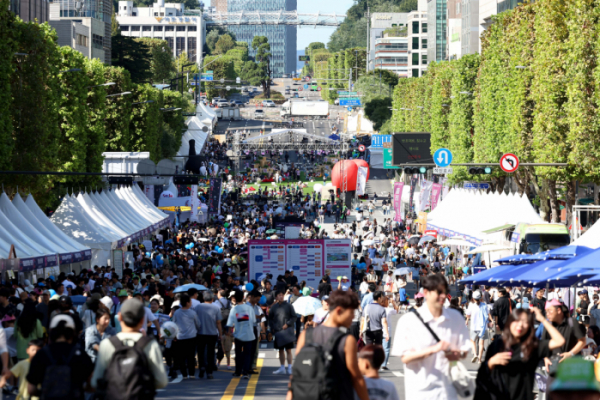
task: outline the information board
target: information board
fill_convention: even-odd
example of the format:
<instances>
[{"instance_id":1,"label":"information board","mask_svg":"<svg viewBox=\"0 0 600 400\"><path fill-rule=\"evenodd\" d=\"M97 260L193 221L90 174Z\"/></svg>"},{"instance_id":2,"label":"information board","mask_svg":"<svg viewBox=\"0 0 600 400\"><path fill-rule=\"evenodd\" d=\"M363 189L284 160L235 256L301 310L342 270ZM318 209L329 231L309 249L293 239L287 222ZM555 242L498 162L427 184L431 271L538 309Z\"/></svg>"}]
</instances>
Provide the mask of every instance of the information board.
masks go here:
<instances>
[{"instance_id":1,"label":"information board","mask_svg":"<svg viewBox=\"0 0 600 400\"><path fill-rule=\"evenodd\" d=\"M286 249L285 247L286 241L282 240L251 240L249 243L249 273L250 279L256 279L262 275L269 273L273 275L272 283L274 283L278 275L283 275L286 268Z\"/></svg>"},{"instance_id":2,"label":"information board","mask_svg":"<svg viewBox=\"0 0 600 400\"><path fill-rule=\"evenodd\" d=\"M339 105L342 106L361 106L361 100L357 98L340 98L339 101Z\"/></svg>"},{"instance_id":3,"label":"information board","mask_svg":"<svg viewBox=\"0 0 600 400\"><path fill-rule=\"evenodd\" d=\"M313 289L313 291L317 289L320 280L323 274L323 240L286 240L286 270L294 270L294 275L298 278L298 282L306 281L307 286Z\"/></svg>"},{"instance_id":4,"label":"information board","mask_svg":"<svg viewBox=\"0 0 600 400\"><path fill-rule=\"evenodd\" d=\"M419 162L428 163L432 162L431 146L430 133L395 133L392 135L393 153L393 165L397 166L402 164Z\"/></svg>"},{"instance_id":5,"label":"information board","mask_svg":"<svg viewBox=\"0 0 600 400\"><path fill-rule=\"evenodd\" d=\"M222 180L219 178L211 178L210 180L209 197L207 205L209 213L213 213L220 214L220 205L222 184Z\"/></svg>"},{"instance_id":6,"label":"information board","mask_svg":"<svg viewBox=\"0 0 600 400\"><path fill-rule=\"evenodd\" d=\"M324 240L324 248L325 252L324 261L324 270L331 270L330 277L333 290L337 289L338 281L338 276L345 276L349 279L351 279L351 257L352 253L351 246L351 239L331 239L329 240Z\"/></svg>"}]
</instances>

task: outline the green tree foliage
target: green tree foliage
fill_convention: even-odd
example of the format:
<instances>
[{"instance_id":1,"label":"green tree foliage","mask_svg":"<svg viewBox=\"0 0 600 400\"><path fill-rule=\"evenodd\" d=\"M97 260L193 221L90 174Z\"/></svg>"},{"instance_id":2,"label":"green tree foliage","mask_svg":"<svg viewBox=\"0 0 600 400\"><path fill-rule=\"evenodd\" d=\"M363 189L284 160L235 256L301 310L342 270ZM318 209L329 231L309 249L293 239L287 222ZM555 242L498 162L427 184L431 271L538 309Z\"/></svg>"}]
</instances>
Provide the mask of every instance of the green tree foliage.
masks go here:
<instances>
[{"instance_id":1,"label":"green tree foliage","mask_svg":"<svg viewBox=\"0 0 600 400\"><path fill-rule=\"evenodd\" d=\"M392 114L392 110L390 109L392 105L392 101L391 97L382 97L378 98L374 98L365 104L364 110L366 115L368 119L374 123L374 130L380 130L384 123L388 121Z\"/></svg>"},{"instance_id":2,"label":"green tree foliage","mask_svg":"<svg viewBox=\"0 0 600 400\"><path fill-rule=\"evenodd\" d=\"M150 69L151 65L151 54L148 48L144 43L139 41L134 38L126 36L119 35L112 37L112 65L116 67L121 67L129 71L132 81L136 83L141 83L150 80L152 74Z\"/></svg>"},{"instance_id":3,"label":"green tree foliage","mask_svg":"<svg viewBox=\"0 0 600 400\"><path fill-rule=\"evenodd\" d=\"M223 34L225 35L221 35L215 45L215 48L214 53L217 54L226 54L227 52L235 47L235 44L231 37L227 34Z\"/></svg>"},{"instance_id":4,"label":"green tree foliage","mask_svg":"<svg viewBox=\"0 0 600 400\"><path fill-rule=\"evenodd\" d=\"M261 84L263 91L267 98L270 98L270 87L271 67L270 63L271 53L271 49L267 37L263 36L254 36L252 43L252 47L255 52L255 60L258 64L261 70L263 71L262 75Z\"/></svg>"},{"instance_id":5,"label":"green tree foliage","mask_svg":"<svg viewBox=\"0 0 600 400\"><path fill-rule=\"evenodd\" d=\"M99 59L86 60L86 71L90 85L87 89L87 111L88 119L86 141L86 172L101 172L104 159L102 155L106 147L106 126L105 126L107 91L105 86L97 86L106 83L104 76L104 64ZM86 182L91 186L99 185L101 181L101 177L95 176L93 177L87 177Z\"/></svg>"},{"instance_id":6,"label":"green tree foliage","mask_svg":"<svg viewBox=\"0 0 600 400\"><path fill-rule=\"evenodd\" d=\"M12 103L12 88L11 81L7 78L12 74L16 64L21 56L15 56L18 42L16 31L16 23L14 15L9 9L9 4L8 0L0 0L0 38L0 54L4 55L0 60L0 93L0 170L7 170L11 168L11 155L13 150L14 142L11 133L13 130L11 115Z\"/></svg>"},{"instance_id":7,"label":"green tree foliage","mask_svg":"<svg viewBox=\"0 0 600 400\"><path fill-rule=\"evenodd\" d=\"M377 98L390 98L391 100L392 92L389 86L387 85L375 75L367 75L365 76L361 76L355 84L354 91L360 92L361 97L361 101L365 104Z\"/></svg>"},{"instance_id":8,"label":"green tree foliage","mask_svg":"<svg viewBox=\"0 0 600 400\"><path fill-rule=\"evenodd\" d=\"M387 70L379 69L375 69L375 70L368 72L367 75L372 75L378 78L381 77L382 83L392 88L393 89L398 83L399 79L397 74L391 71Z\"/></svg>"},{"instance_id":9,"label":"green tree foliage","mask_svg":"<svg viewBox=\"0 0 600 400\"><path fill-rule=\"evenodd\" d=\"M209 31L206 36L206 45L209 49L209 53L211 54L215 51L215 47L220 35L218 30L214 29Z\"/></svg>"},{"instance_id":10,"label":"green tree foliage","mask_svg":"<svg viewBox=\"0 0 600 400\"><path fill-rule=\"evenodd\" d=\"M172 51L165 40L154 38L136 38L135 40L143 44L148 49L150 58L150 65L151 81L153 82L162 83L175 75L176 71Z\"/></svg>"},{"instance_id":11,"label":"green tree foliage","mask_svg":"<svg viewBox=\"0 0 600 400\"><path fill-rule=\"evenodd\" d=\"M106 151L122 151L130 148L130 134L129 130L132 105L131 97L126 95L124 96L114 96L106 98L106 114L105 118L106 134ZM115 85L108 87L108 95L133 91L133 86L129 72L122 68L112 66L105 68L104 75L106 82L115 82Z\"/></svg>"}]
</instances>

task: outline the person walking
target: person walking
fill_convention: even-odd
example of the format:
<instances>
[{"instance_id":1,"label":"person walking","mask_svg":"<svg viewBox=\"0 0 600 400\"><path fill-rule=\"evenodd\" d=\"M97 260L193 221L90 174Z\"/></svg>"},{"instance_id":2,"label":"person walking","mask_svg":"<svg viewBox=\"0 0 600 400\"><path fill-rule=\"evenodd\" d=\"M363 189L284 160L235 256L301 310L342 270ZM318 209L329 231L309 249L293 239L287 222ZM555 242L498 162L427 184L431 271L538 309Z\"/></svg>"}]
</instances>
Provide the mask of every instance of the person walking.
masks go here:
<instances>
[{"instance_id":1,"label":"person walking","mask_svg":"<svg viewBox=\"0 0 600 400\"><path fill-rule=\"evenodd\" d=\"M200 327L197 338L198 354L199 378L203 378L206 372L207 379L213 379L212 373L217 369L215 363L215 348L219 338L223 338L222 331L221 320L222 318L221 309L213 304L214 297L212 293L208 291L203 291L203 297L204 303L197 304L193 309L196 313L200 323Z\"/></svg>"},{"instance_id":2,"label":"person walking","mask_svg":"<svg viewBox=\"0 0 600 400\"><path fill-rule=\"evenodd\" d=\"M274 337L278 333L286 330L291 329L293 333L297 318L296 313L291 304L284 302L284 292L279 290L276 294L276 301L271 307L269 311L269 318L268 318L271 331ZM272 373L276 374L292 373L292 360L293 362L292 350L294 347L294 341L293 339L287 343L276 343L276 348L279 352L280 368ZM287 372L285 368L285 362L286 354L288 363Z\"/></svg>"},{"instance_id":3,"label":"person walking","mask_svg":"<svg viewBox=\"0 0 600 400\"><path fill-rule=\"evenodd\" d=\"M389 332L386 311L383 305L385 303L386 297L382 291L375 291L373 294L373 303L367 305L363 311L363 319L365 319L364 323L366 328L365 337L365 343L367 344L383 345L383 340L389 340Z\"/></svg>"},{"instance_id":4,"label":"person walking","mask_svg":"<svg viewBox=\"0 0 600 400\"><path fill-rule=\"evenodd\" d=\"M469 333L464 323L464 319L458 311L442 307L449 292L449 287L445 278L434 273L423 280L423 293L426 303L414 311L406 313L399 321L396 327L391 356L399 356L405 365L405 399L418 400L440 399L457 400L458 396L449 376L449 366L450 362L465 358L470 346ZM428 327L436 334L439 340L435 339Z\"/></svg>"},{"instance_id":5,"label":"person walking","mask_svg":"<svg viewBox=\"0 0 600 400\"><path fill-rule=\"evenodd\" d=\"M116 333L114 329L110 325L110 313L105 309L99 308L95 314L95 324L88 327L85 331L85 351L90 356L91 360L95 363L98 354L100 342L105 339L114 336Z\"/></svg>"},{"instance_id":6,"label":"person walking","mask_svg":"<svg viewBox=\"0 0 600 400\"><path fill-rule=\"evenodd\" d=\"M522 308L513 310L508 317L500 338L494 340L487 350L485 359L480 368L477 375L474 400L502 399L521 400L534 400L534 390L535 371L540 361L545 357L549 356L552 350L559 348L565 344L565 340L558 330L543 315L537 307L531 307L530 311ZM550 338L549 340L538 340L535 335L534 318L543 325Z\"/></svg>"},{"instance_id":7,"label":"person walking","mask_svg":"<svg viewBox=\"0 0 600 400\"><path fill-rule=\"evenodd\" d=\"M190 378L195 380L195 358L197 338L196 337L200 328L200 322L195 311L191 309L192 301L187 293L182 293L180 299L181 308L176 311L173 316L173 320L177 325L179 329L176 345L174 352L176 360L184 379ZM132 300L127 300L126 304Z\"/></svg>"},{"instance_id":8,"label":"person walking","mask_svg":"<svg viewBox=\"0 0 600 400\"><path fill-rule=\"evenodd\" d=\"M251 305L243 302L244 294L242 291L236 289L234 293L234 297L236 304L232 309L228 317L227 326L233 329L233 333L235 346L236 364L234 377L242 376L243 379L249 379L249 375L252 363L253 347L256 338L254 333L255 317L255 313Z\"/></svg>"},{"instance_id":9,"label":"person walking","mask_svg":"<svg viewBox=\"0 0 600 400\"><path fill-rule=\"evenodd\" d=\"M486 335L488 322L491 321L490 308L487 304L482 301L482 293L478 290L473 292L472 297L472 301L469 305L466 311L466 326L469 326L469 322L471 322L470 329L470 337L472 341L472 345L473 357L471 362L481 362L483 353L485 337ZM477 345L479 345L478 350L477 352Z\"/></svg>"}]
</instances>

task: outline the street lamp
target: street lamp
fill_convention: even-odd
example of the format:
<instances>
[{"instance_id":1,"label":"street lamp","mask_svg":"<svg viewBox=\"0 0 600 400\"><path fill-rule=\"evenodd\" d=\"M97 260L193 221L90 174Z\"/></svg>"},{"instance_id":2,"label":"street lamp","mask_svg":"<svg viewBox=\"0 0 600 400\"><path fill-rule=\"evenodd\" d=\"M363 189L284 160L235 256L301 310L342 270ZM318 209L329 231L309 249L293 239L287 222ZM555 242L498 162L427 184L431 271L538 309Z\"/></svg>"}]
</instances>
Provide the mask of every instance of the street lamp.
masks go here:
<instances>
[{"instance_id":1,"label":"street lamp","mask_svg":"<svg viewBox=\"0 0 600 400\"><path fill-rule=\"evenodd\" d=\"M146 100L148 101L136 102L132 103L132 105L141 104L153 103L155 101L153 100Z\"/></svg>"},{"instance_id":2,"label":"street lamp","mask_svg":"<svg viewBox=\"0 0 600 400\"><path fill-rule=\"evenodd\" d=\"M111 86L116 84L113 82L109 82L107 83L101 84L88 87L88 88L92 88L104 86Z\"/></svg>"},{"instance_id":3,"label":"street lamp","mask_svg":"<svg viewBox=\"0 0 600 400\"><path fill-rule=\"evenodd\" d=\"M174 108L162 108L159 110L165 112L176 111L181 110L181 108L177 108L173 107Z\"/></svg>"},{"instance_id":4,"label":"street lamp","mask_svg":"<svg viewBox=\"0 0 600 400\"><path fill-rule=\"evenodd\" d=\"M74 72L79 72L82 70L79 68L74 68L70 69L61 71L59 71L59 73Z\"/></svg>"},{"instance_id":5,"label":"street lamp","mask_svg":"<svg viewBox=\"0 0 600 400\"><path fill-rule=\"evenodd\" d=\"M133 93L129 91L124 92L115 94L113 94L105 96L108 98L109 97L122 96L127 95Z\"/></svg>"}]
</instances>

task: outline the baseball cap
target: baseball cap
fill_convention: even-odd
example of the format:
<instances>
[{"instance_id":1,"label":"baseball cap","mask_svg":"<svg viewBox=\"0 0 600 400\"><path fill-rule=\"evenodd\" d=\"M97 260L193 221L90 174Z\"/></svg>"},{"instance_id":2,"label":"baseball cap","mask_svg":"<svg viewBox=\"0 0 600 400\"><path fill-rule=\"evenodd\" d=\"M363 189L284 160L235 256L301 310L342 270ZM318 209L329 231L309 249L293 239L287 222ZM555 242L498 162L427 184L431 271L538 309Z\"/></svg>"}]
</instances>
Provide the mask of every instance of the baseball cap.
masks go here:
<instances>
[{"instance_id":1,"label":"baseball cap","mask_svg":"<svg viewBox=\"0 0 600 400\"><path fill-rule=\"evenodd\" d=\"M584 290L581 291L577 294L588 294L588 292L585 288Z\"/></svg>"},{"instance_id":2,"label":"baseball cap","mask_svg":"<svg viewBox=\"0 0 600 400\"><path fill-rule=\"evenodd\" d=\"M126 326L131 327L135 327L141 322L145 315L144 306L142 302L134 298L135 299L130 299L123 303L120 310L122 320Z\"/></svg>"},{"instance_id":3,"label":"baseball cap","mask_svg":"<svg viewBox=\"0 0 600 400\"><path fill-rule=\"evenodd\" d=\"M118 297L127 297L128 295L126 290L125 289L121 289L123 290L120 290L117 296Z\"/></svg>"},{"instance_id":4,"label":"baseball cap","mask_svg":"<svg viewBox=\"0 0 600 400\"><path fill-rule=\"evenodd\" d=\"M64 321L65 325L66 328L70 328L74 330L76 329L75 323L72 317L68 315L64 314L59 314L52 318L52 319L50 323L50 331L58 326L60 322Z\"/></svg>"},{"instance_id":5,"label":"baseball cap","mask_svg":"<svg viewBox=\"0 0 600 400\"><path fill-rule=\"evenodd\" d=\"M59 302L60 304L64 304L70 306L72 306L72 299L68 296L64 296L64 295L59 297Z\"/></svg>"},{"instance_id":6,"label":"baseball cap","mask_svg":"<svg viewBox=\"0 0 600 400\"><path fill-rule=\"evenodd\" d=\"M552 299L551 301L546 302L545 309L547 309L553 306L557 306L559 307L563 305L561 302L556 299Z\"/></svg>"},{"instance_id":7,"label":"baseball cap","mask_svg":"<svg viewBox=\"0 0 600 400\"><path fill-rule=\"evenodd\" d=\"M596 379L593 363L580 357L571 357L573 358L568 358L559 363L556 378L550 387L550 391L587 391L600 392L600 384Z\"/></svg>"},{"instance_id":8,"label":"baseball cap","mask_svg":"<svg viewBox=\"0 0 600 400\"><path fill-rule=\"evenodd\" d=\"M101 297L100 302L110 310L111 310L114 304L114 303L110 297L106 296L102 298Z\"/></svg>"},{"instance_id":9,"label":"baseball cap","mask_svg":"<svg viewBox=\"0 0 600 400\"><path fill-rule=\"evenodd\" d=\"M480 291L474 291L472 296L474 300L475 299L477 300L480 299L481 299L482 295Z\"/></svg>"}]
</instances>

